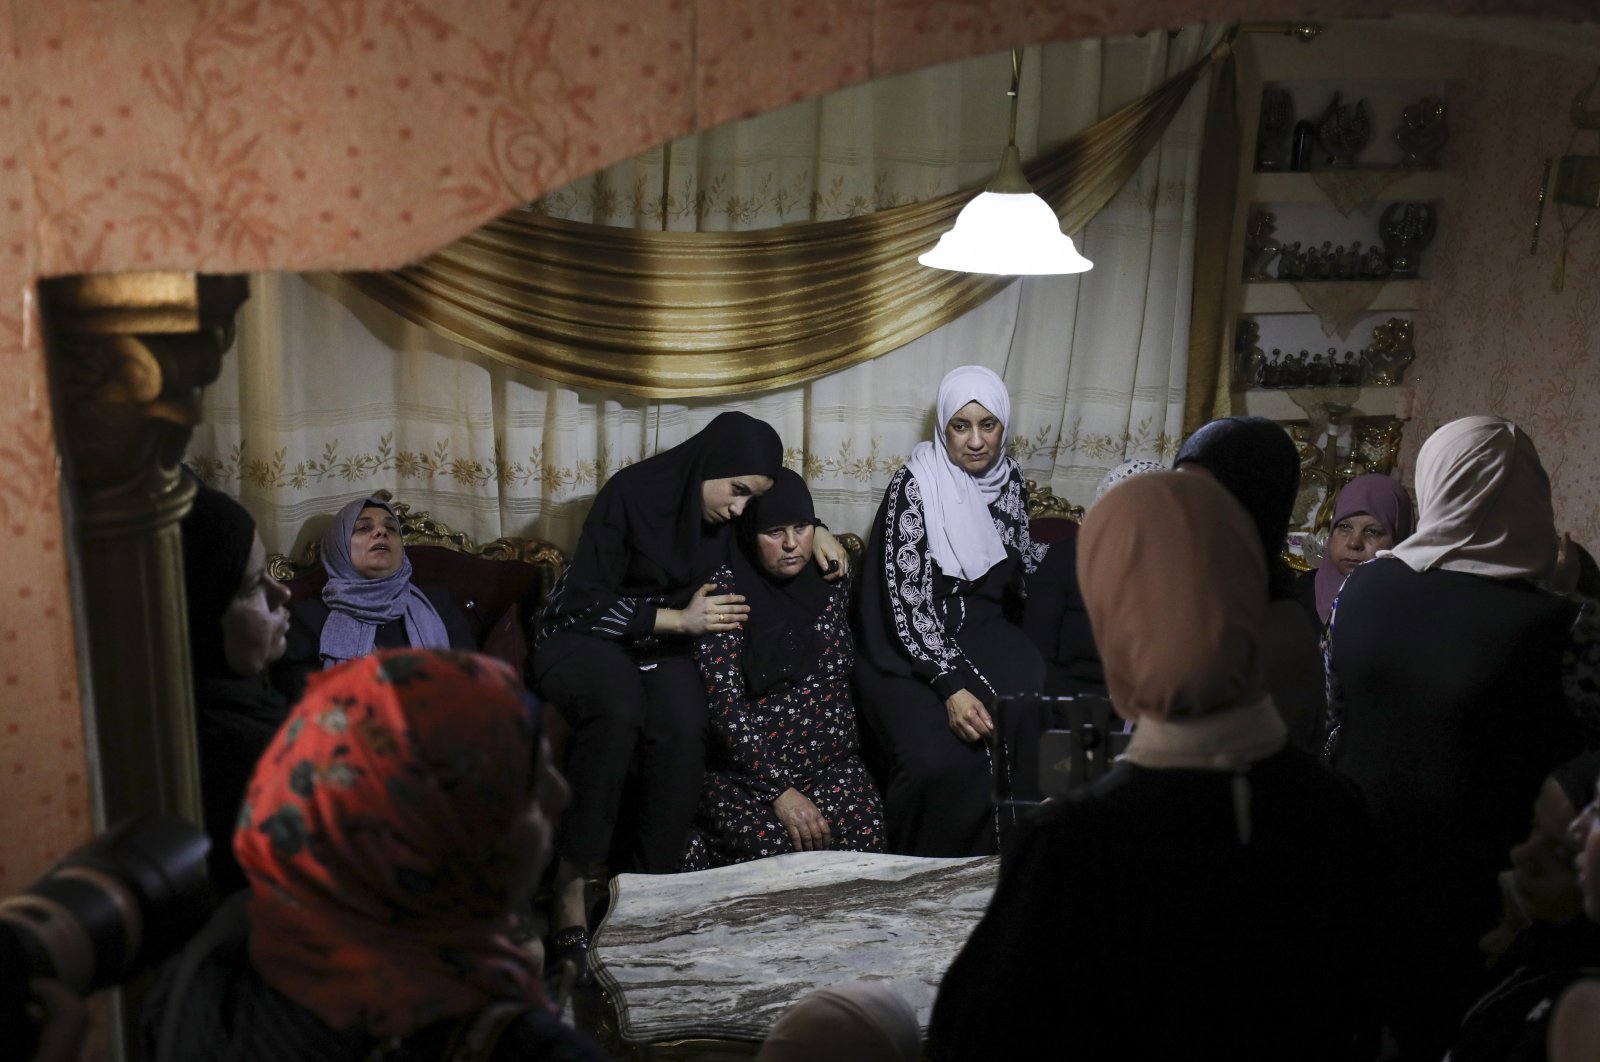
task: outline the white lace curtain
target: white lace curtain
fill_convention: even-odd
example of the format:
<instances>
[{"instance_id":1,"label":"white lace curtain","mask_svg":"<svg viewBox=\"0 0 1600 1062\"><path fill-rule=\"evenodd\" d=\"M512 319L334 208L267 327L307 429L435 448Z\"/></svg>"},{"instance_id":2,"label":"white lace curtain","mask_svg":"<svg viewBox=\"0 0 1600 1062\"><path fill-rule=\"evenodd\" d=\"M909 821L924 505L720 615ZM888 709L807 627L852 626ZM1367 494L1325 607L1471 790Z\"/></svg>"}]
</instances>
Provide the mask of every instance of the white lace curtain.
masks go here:
<instances>
[{"instance_id":1,"label":"white lace curtain","mask_svg":"<svg viewBox=\"0 0 1600 1062\"><path fill-rule=\"evenodd\" d=\"M258 276L221 378L206 394L207 416L191 442L190 462L207 481L239 495L256 517L269 550L291 550L321 532L322 518L353 497L382 488L482 542L502 535L537 535L569 548L595 491L610 470L683 440L723 409L740 408L773 423L815 494L821 516L835 529L866 532L889 477L915 444L932 433L931 405L939 376L959 363L982 363L1003 374L1013 396L1011 448L1028 475L1076 503L1087 503L1102 472L1129 456L1170 457L1182 428L1199 152L1208 74L1131 181L1077 238L1096 268L1078 276L1022 279L963 318L878 359L796 387L740 398L682 404L575 390L519 372L401 320L332 275ZM997 55L874 83L683 139L549 195L534 208L580 221L677 230L741 229L848 216L979 184L991 174L1005 140L1009 55ZM1092 124L1194 62L1221 36L1215 28L1047 46L1026 51L1017 137L1024 159Z\"/></svg>"}]
</instances>

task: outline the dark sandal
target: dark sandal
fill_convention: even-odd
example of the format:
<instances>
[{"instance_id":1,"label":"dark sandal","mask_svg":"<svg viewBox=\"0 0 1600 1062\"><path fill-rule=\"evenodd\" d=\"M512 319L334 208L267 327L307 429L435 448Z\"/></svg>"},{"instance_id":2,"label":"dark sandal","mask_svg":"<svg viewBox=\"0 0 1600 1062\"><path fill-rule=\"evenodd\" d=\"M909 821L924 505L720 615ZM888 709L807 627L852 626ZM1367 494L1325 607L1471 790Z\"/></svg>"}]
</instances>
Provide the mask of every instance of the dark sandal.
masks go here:
<instances>
[{"instance_id":1,"label":"dark sandal","mask_svg":"<svg viewBox=\"0 0 1600 1062\"><path fill-rule=\"evenodd\" d=\"M553 934L545 965L547 979L556 987L558 996L564 996L569 988L589 985L593 981L589 960L590 941L588 932L581 926L573 926L558 931Z\"/></svg>"}]
</instances>

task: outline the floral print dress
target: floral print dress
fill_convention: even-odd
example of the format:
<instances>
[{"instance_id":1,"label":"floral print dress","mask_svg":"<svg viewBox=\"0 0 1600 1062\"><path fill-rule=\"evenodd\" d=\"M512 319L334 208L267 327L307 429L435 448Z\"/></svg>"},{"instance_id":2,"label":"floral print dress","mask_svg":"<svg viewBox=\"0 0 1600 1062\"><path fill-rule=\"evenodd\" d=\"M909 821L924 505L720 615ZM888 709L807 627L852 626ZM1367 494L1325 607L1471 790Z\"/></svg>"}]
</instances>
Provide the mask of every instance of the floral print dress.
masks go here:
<instances>
[{"instance_id":1,"label":"floral print dress","mask_svg":"<svg viewBox=\"0 0 1600 1062\"><path fill-rule=\"evenodd\" d=\"M843 581L835 585L816 623L824 645L815 673L756 698L748 694L742 664L744 629L704 636L696 645L695 658L707 685L712 737L700 803L684 859L684 870L701 870L796 850L772 803L791 786L809 798L829 824L833 850L883 852L882 800L859 754L857 720L850 682L855 656L848 624L848 585ZM724 566L713 573L714 594L739 593L731 568Z\"/></svg>"}]
</instances>

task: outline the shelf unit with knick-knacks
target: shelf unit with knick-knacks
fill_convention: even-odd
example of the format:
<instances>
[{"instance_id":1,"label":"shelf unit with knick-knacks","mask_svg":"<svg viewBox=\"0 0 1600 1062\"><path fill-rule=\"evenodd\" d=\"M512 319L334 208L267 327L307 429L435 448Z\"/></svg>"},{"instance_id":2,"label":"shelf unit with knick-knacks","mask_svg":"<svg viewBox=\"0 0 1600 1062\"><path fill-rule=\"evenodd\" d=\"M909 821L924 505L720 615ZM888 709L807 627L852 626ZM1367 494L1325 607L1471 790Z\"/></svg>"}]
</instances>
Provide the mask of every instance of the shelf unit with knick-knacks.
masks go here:
<instances>
[{"instance_id":1,"label":"shelf unit with knick-knacks","mask_svg":"<svg viewBox=\"0 0 1600 1062\"><path fill-rule=\"evenodd\" d=\"M1291 541L1311 554L1319 550L1334 493L1355 474L1392 470L1412 403L1404 374L1428 356L1415 319L1430 282L1428 249L1438 228L1449 224L1449 178L1442 166L1451 120L1448 91L1465 67L1466 45L1384 21L1326 22L1313 38L1276 32L1245 33L1239 47L1242 138L1234 232L1235 287L1230 294L1236 322L1230 381L1234 410L1283 422L1301 450L1303 474Z\"/></svg>"}]
</instances>

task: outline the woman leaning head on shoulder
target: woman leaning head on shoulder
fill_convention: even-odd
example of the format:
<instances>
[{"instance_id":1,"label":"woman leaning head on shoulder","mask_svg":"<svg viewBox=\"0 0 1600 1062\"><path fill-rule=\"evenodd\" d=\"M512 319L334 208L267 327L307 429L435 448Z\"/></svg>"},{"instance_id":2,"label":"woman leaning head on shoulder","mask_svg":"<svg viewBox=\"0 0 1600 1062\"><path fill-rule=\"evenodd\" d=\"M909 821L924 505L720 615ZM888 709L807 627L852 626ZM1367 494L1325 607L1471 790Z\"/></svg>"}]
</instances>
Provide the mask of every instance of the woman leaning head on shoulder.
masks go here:
<instances>
[{"instance_id":1,"label":"woman leaning head on shoulder","mask_svg":"<svg viewBox=\"0 0 1600 1062\"><path fill-rule=\"evenodd\" d=\"M724 412L680 444L619 470L602 486L585 520L572 560L538 610L529 669L531 680L585 739L574 743L567 762L573 797L562 824L551 957L553 969L570 962L580 981L586 974L587 924L583 882L615 859L625 869L661 874L679 869L705 770L706 689L692 658L693 640L705 634L734 632L749 618L750 608L739 594L715 594L707 578L727 561L735 524L751 501L770 490L783 462L783 445L772 426L740 412ZM819 529L814 535L819 563L840 559L838 542Z\"/></svg>"}]
</instances>

